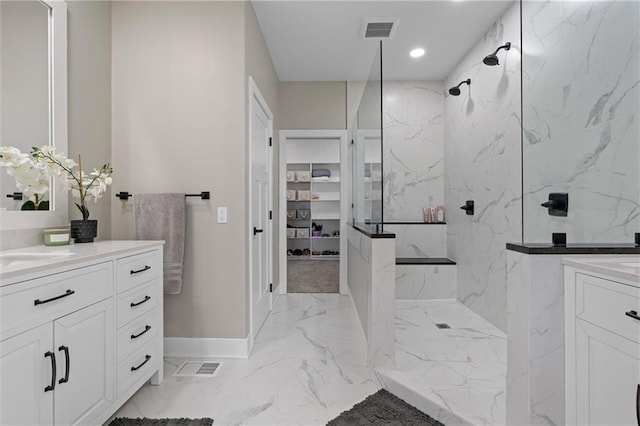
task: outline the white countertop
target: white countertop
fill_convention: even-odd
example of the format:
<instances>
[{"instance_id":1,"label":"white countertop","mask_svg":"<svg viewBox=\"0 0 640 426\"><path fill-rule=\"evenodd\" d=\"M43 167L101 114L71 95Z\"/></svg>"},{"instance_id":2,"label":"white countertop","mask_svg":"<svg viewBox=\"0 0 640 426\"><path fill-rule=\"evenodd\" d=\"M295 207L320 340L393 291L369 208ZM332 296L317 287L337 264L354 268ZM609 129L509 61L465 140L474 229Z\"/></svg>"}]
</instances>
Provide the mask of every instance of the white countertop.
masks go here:
<instances>
[{"instance_id":1,"label":"white countertop","mask_svg":"<svg viewBox=\"0 0 640 426\"><path fill-rule=\"evenodd\" d=\"M635 282L640 283L640 256L636 255L621 255L617 256L599 256L567 258L562 260L565 265L615 277Z\"/></svg>"},{"instance_id":2,"label":"white countertop","mask_svg":"<svg viewBox=\"0 0 640 426\"><path fill-rule=\"evenodd\" d=\"M154 248L163 245L165 241L156 241L110 240L91 243L74 244L63 246L47 246L43 245L10 250L0 251L0 285L6 285L24 275L40 272L54 268L63 267L83 262L98 260L108 257L134 251Z\"/></svg>"}]
</instances>

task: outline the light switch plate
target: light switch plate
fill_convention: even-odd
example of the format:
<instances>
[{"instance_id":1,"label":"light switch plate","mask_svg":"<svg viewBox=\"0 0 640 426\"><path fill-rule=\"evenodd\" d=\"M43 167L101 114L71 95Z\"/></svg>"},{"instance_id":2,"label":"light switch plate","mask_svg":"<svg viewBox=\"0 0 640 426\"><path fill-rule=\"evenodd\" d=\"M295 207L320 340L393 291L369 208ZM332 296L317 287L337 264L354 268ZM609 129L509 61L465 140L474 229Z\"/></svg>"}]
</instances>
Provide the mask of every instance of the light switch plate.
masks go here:
<instances>
[{"instance_id":1,"label":"light switch plate","mask_svg":"<svg viewBox=\"0 0 640 426\"><path fill-rule=\"evenodd\" d=\"M217 212L217 222L220 223L227 223L227 207L218 207Z\"/></svg>"}]
</instances>

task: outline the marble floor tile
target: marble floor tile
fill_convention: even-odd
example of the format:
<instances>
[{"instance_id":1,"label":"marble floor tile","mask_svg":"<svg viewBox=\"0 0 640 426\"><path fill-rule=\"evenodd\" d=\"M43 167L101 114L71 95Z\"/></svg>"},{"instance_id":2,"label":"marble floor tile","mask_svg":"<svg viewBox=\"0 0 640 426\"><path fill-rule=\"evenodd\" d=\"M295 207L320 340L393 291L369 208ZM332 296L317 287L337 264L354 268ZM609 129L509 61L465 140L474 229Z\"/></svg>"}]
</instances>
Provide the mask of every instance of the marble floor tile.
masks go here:
<instances>
[{"instance_id":1,"label":"marble floor tile","mask_svg":"<svg viewBox=\"0 0 640 426\"><path fill-rule=\"evenodd\" d=\"M370 379L366 358L367 350L365 338L350 296L331 294L291 294L281 296L258 336L250 359L224 359L220 371L212 378L173 377L173 373L184 359L165 358L165 381L159 386L144 385L115 415L121 417L212 417L217 425L322 425L378 390L378 385Z\"/></svg>"},{"instance_id":2,"label":"marble floor tile","mask_svg":"<svg viewBox=\"0 0 640 426\"><path fill-rule=\"evenodd\" d=\"M506 351L506 334L457 301L396 301L396 369L391 377L394 381L410 388L412 392L418 394L450 412L457 418L472 424L505 425ZM448 323L452 329L437 329L436 323ZM426 413L437 417L443 415L440 410ZM447 417L440 417L442 422Z\"/></svg>"}]
</instances>

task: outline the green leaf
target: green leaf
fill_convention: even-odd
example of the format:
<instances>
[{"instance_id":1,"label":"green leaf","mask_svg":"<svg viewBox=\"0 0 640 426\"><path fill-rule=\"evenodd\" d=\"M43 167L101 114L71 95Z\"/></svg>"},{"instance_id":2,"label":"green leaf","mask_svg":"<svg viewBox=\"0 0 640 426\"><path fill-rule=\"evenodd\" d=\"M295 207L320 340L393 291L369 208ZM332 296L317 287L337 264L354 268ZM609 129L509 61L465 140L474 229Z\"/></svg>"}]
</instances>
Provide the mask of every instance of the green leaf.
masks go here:
<instances>
[{"instance_id":1,"label":"green leaf","mask_svg":"<svg viewBox=\"0 0 640 426\"><path fill-rule=\"evenodd\" d=\"M37 210L49 210L49 201L41 201L38 205Z\"/></svg>"},{"instance_id":2,"label":"green leaf","mask_svg":"<svg viewBox=\"0 0 640 426\"><path fill-rule=\"evenodd\" d=\"M36 210L35 205L33 201L29 200L30 201L27 201L22 205L21 210L25 211L28 210Z\"/></svg>"}]
</instances>

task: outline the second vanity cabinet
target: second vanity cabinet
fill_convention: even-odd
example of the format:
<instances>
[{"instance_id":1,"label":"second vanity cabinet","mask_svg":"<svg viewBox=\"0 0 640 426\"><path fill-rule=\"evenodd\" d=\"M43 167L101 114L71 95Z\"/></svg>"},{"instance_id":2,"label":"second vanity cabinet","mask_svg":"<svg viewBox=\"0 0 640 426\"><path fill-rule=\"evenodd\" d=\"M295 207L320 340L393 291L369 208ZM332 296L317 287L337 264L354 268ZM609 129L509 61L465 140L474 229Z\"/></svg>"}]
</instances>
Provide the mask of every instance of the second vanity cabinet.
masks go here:
<instances>
[{"instance_id":1,"label":"second vanity cabinet","mask_svg":"<svg viewBox=\"0 0 640 426\"><path fill-rule=\"evenodd\" d=\"M154 383L162 381L161 246L142 252L123 253L107 261L91 262L60 272L59 268L44 272L40 276L0 287L0 418L0 424L62 425L103 423L143 384L151 378ZM127 275L117 272L128 266Z\"/></svg>"},{"instance_id":2,"label":"second vanity cabinet","mask_svg":"<svg viewBox=\"0 0 640 426\"><path fill-rule=\"evenodd\" d=\"M565 327L566 423L583 425L620 424L630 425L640 422L640 274L634 279L633 267L626 267L631 274L608 274L607 269L615 272L616 261L590 259L582 264L578 261L565 261ZM627 261L623 260L617 262L624 271L626 265L640 265L634 258Z\"/></svg>"}]
</instances>

